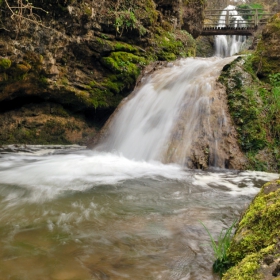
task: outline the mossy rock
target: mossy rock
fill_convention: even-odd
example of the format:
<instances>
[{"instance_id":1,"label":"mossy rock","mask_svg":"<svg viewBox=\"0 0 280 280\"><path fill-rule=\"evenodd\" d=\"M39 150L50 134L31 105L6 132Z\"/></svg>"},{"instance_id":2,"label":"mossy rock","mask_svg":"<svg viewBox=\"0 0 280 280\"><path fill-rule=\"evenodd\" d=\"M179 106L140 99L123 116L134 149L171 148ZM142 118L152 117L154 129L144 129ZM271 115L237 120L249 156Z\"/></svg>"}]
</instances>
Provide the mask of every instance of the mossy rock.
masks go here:
<instances>
[{"instance_id":1,"label":"mossy rock","mask_svg":"<svg viewBox=\"0 0 280 280\"><path fill-rule=\"evenodd\" d=\"M275 246L271 245L260 251L260 252L247 255L244 259L235 266L231 268L223 275L222 279L225 280L260 280L264 279L264 275L261 270L261 264L264 258L269 255L275 252Z\"/></svg>"},{"instance_id":2,"label":"mossy rock","mask_svg":"<svg viewBox=\"0 0 280 280\"><path fill-rule=\"evenodd\" d=\"M196 52L196 43L192 36L188 33L186 31L178 30L174 32L169 32L161 28L157 28L156 31L155 38L153 43L155 46L156 55L158 56L158 60L168 60L166 61L174 60L178 57L182 57L195 56Z\"/></svg>"},{"instance_id":3,"label":"mossy rock","mask_svg":"<svg viewBox=\"0 0 280 280\"><path fill-rule=\"evenodd\" d=\"M276 258L279 257L280 223L280 180L267 183L263 186L260 192L253 201L242 217L241 221L239 223L235 234L227 253L229 261L233 264L235 264L223 277L224 280L247 280L264 279L261 271L263 260L267 255L271 255Z\"/></svg>"},{"instance_id":4,"label":"mossy rock","mask_svg":"<svg viewBox=\"0 0 280 280\"><path fill-rule=\"evenodd\" d=\"M143 58L130 53L124 52L113 52L107 57L103 57L101 60L102 64L111 70L112 72L120 74L121 73L126 73L127 76L132 76L136 78L139 75L140 71L140 65L145 65L147 61Z\"/></svg>"},{"instance_id":5,"label":"mossy rock","mask_svg":"<svg viewBox=\"0 0 280 280\"><path fill-rule=\"evenodd\" d=\"M279 45L280 37L280 13L273 16L264 29L262 33L262 37L257 47L257 51L254 55L253 62L254 67L256 71L261 78L267 78L271 74L280 72L280 43Z\"/></svg>"},{"instance_id":6,"label":"mossy rock","mask_svg":"<svg viewBox=\"0 0 280 280\"><path fill-rule=\"evenodd\" d=\"M224 66L222 73L219 80L226 88L228 99L228 104L230 113L235 125L236 130L238 134L238 142L242 151L246 154L248 161L247 169L262 171L267 171L278 172L280 167L279 134L280 136L279 124L279 114L276 107L277 101L277 97L275 93L279 91L272 83L265 83L258 78L252 66L254 55L250 55L246 57L239 57L230 64Z\"/></svg>"},{"instance_id":7,"label":"mossy rock","mask_svg":"<svg viewBox=\"0 0 280 280\"><path fill-rule=\"evenodd\" d=\"M0 71L4 71L11 67L12 62L11 61L11 60L5 58L1 58L3 59L0 59Z\"/></svg>"}]
</instances>

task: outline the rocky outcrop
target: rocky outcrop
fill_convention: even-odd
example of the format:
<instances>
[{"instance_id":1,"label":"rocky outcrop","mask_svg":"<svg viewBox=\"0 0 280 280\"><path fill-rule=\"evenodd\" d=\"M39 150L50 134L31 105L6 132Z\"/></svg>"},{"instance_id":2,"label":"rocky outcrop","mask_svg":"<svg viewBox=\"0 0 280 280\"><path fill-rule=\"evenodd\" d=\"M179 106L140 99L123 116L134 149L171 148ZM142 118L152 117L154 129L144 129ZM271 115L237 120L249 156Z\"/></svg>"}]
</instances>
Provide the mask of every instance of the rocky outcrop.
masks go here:
<instances>
[{"instance_id":1,"label":"rocky outcrop","mask_svg":"<svg viewBox=\"0 0 280 280\"><path fill-rule=\"evenodd\" d=\"M264 185L260 192L255 198L249 207L243 215L239 223L235 234L230 246L228 253L229 262L235 265L223 276L222 280L265 279L267 280L280 278L280 235L279 231L280 223L280 180L277 180Z\"/></svg>"},{"instance_id":2,"label":"rocky outcrop","mask_svg":"<svg viewBox=\"0 0 280 280\"><path fill-rule=\"evenodd\" d=\"M279 145L280 128L279 109L277 104L279 87L278 83L263 83L258 79L252 65L254 55L246 57L239 57L232 63L225 66L219 79L226 87L228 101L227 101L230 113L238 134L238 142L241 149L248 159L247 169L263 171L268 171L279 172L280 168L280 154L278 149Z\"/></svg>"},{"instance_id":3,"label":"rocky outcrop","mask_svg":"<svg viewBox=\"0 0 280 280\"><path fill-rule=\"evenodd\" d=\"M195 42L190 34L180 28L190 20L196 26L201 25L204 0L195 6L191 3L178 1L166 7L163 2L148 0L115 1L111 0L96 1L84 0L51 1L36 3L36 7L30 8L32 4L26 4L23 9L18 5L18 1L11 0L7 2L14 8L12 15L4 1L0 1L1 8L0 37L0 114L1 122L0 144L9 143L44 143L44 138L41 134L47 122L55 120L61 122L61 126L72 118L77 121L72 131L78 138L69 137L62 132L60 139L65 139L65 143L83 143L87 140L80 131L87 130L84 135L93 134L104 122L123 98L132 90L139 75L144 67L154 60L171 60L184 56L190 56L195 54ZM57 106L67 112L67 116L55 115L52 110L45 110L46 106L50 108ZM37 113L36 119L29 115L25 115L24 111L29 112L30 105ZM193 12L190 18L182 18L181 14L190 8ZM57 143L57 137L49 137L48 143ZM188 28L189 31L200 32L197 28Z\"/></svg>"},{"instance_id":4,"label":"rocky outcrop","mask_svg":"<svg viewBox=\"0 0 280 280\"><path fill-rule=\"evenodd\" d=\"M280 39L280 13L278 13L273 16L263 30L261 39L257 47L257 50L254 56L253 63L257 73L260 78L268 78L268 75L275 73L280 73L280 43L279 45Z\"/></svg>"},{"instance_id":5,"label":"rocky outcrop","mask_svg":"<svg viewBox=\"0 0 280 280\"><path fill-rule=\"evenodd\" d=\"M174 29L178 27L192 34L194 38L198 37L201 33L203 26L203 21L198 19L204 19L204 9L207 1L186 0L182 1L183 0L155 0L157 7L173 26Z\"/></svg>"}]
</instances>

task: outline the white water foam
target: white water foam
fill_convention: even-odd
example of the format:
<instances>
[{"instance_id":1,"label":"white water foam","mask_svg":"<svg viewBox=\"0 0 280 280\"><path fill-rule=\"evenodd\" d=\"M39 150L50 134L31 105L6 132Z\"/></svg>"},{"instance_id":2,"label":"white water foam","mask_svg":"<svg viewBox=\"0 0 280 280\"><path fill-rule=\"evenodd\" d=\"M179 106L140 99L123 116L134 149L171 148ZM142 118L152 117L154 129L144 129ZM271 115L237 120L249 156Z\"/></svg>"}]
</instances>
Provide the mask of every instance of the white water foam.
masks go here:
<instances>
[{"instance_id":1,"label":"white water foam","mask_svg":"<svg viewBox=\"0 0 280 280\"><path fill-rule=\"evenodd\" d=\"M248 194L255 193L259 190L253 184L254 180L268 181L273 179L277 179L280 175L267 173L253 172L243 172L236 175L236 172L230 172L209 173L188 171L177 165L166 165L159 162L147 162L130 160L124 157L109 153L102 153L85 151L76 154L44 156L6 155L5 158L6 165L0 169L1 196L5 197L5 201L12 203L27 202L40 202L52 200L71 192L82 192L101 185L114 185L127 180L143 178L147 178L160 181L171 180L176 180L184 182L188 182L192 181L192 184L206 187L214 184L223 185L233 194ZM238 186L241 181L244 185L244 189Z\"/></svg>"}]
</instances>

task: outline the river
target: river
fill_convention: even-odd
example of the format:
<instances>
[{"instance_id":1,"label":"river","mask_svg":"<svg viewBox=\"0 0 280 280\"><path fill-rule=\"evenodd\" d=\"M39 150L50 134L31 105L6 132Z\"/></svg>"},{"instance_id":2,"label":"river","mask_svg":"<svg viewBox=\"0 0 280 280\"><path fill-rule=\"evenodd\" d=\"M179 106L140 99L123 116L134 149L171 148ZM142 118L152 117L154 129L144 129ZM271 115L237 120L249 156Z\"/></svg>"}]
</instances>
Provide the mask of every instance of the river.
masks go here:
<instances>
[{"instance_id":1,"label":"river","mask_svg":"<svg viewBox=\"0 0 280 280\"><path fill-rule=\"evenodd\" d=\"M199 221L206 225L215 238L223 228L227 228L248 205L263 183L278 177L278 175L258 172L241 172L217 169L208 172L197 170L189 170L178 165L155 162L135 161L116 154L84 150L78 147L30 146L15 147L11 146L1 150L0 161L0 235L1 239L0 254L0 263L1 279L18 279L22 280L41 279L69 280L74 279L175 279L219 279L212 273L213 253L209 245L209 238Z\"/></svg>"}]
</instances>

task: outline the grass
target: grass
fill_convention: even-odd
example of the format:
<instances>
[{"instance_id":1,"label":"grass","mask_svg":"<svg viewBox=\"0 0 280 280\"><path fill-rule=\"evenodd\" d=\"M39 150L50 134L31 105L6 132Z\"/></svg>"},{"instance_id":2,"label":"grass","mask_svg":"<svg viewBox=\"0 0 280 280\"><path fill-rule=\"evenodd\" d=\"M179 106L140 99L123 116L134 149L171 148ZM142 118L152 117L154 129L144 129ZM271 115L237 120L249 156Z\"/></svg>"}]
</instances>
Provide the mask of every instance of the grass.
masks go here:
<instances>
[{"instance_id":1,"label":"grass","mask_svg":"<svg viewBox=\"0 0 280 280\"><path fill-rule=\"evenodd\" d=\"M228 260L227 253L228 248L229 248L232 237L232 231L236 223L236 219L228 229L222 229L218 237L218 239L216 242L214 239L208 228L200 221L200 222L206 231L208 235L210 238L210 245L214 253L215 259L216 259L213 265L213 270L215 273L219 273L221 275L228 270L231 266L231 262Z\"/></svg>"}]
</instances>

